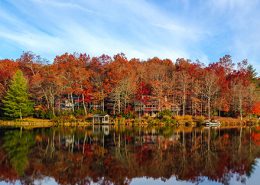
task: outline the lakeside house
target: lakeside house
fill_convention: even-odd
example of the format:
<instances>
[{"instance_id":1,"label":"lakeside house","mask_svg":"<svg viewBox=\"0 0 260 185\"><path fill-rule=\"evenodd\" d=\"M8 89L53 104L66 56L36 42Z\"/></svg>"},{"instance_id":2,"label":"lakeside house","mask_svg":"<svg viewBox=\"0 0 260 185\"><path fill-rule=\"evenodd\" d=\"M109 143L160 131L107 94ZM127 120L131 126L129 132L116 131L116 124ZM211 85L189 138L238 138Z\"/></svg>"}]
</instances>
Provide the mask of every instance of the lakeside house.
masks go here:
<instances>
[{"instance_id":1,"label":"lakeside house","mask_svg":"<svg viewBox=\"0 0 260 185\"><path fill-rule=\"evenodd\" d=\"M104 115L99 114L95 114L94 116L93 114L92 121L93 125L98 124L109 124L109 115L108 114Z\"/></svg>"},{"instance_id":2,"label":"lakeside house","mask_svg":"<svg viewBox=\"0 0 260 185\"><path fill-rule=\"evenodd\" d=\"M89 111L98 112L105 112L110 115L122 114L126 114L130 112L140 116L147 116L156 117L162 111L171 111L173 116L182 114L185 109L185 113L191 115L203 115L207 114L207 106L200 103L195 99L187 98L183 107L182 97L178 94L171 93L166 95L160 96L160 97L152 95L142 95L140 99L132 99L131 101L122 99L115 99L112 97L108 97L103 100L99 99L99 100L95 99L93 95L89 95L88 99L82 99L81 95L74 94L70 96L63 96L61 100L54 106L59 107L59 110L67 110L74 111L80 109L86 109L88 113ZM206 99L202 99L202 101L206 102ZM98 117L94 119L99 119Z\"/></svg>"}]
</instances>

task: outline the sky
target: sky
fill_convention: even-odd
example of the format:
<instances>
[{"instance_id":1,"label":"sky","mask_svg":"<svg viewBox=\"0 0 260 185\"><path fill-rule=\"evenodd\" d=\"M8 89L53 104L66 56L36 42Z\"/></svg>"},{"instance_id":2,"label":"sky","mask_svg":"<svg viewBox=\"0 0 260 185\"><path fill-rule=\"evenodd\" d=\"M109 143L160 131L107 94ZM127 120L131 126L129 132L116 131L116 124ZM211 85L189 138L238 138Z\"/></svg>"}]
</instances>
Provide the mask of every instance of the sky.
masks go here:
<instances>
[{"instance_id":1,"label":"sky","mask_svg":"<svg viewBox=\"0 0 260 185\"><path fill-rule=\"evenodd\" d=\"M51 61L56 55L60 55L66 52L73 53L85 53L95 56L106 54L112 56L118 53L124 53L129 58L139 58L143 60L154 57L167 58L174 60L178 58L198 59L205 64L218 61L219 58L227 54L231 55L234 62L238 62L247 59L260 74L260 0L0 0L0 59L9 58L17 58L25 51L31 51L36 54Z\"/></svg>"}]
</instances>

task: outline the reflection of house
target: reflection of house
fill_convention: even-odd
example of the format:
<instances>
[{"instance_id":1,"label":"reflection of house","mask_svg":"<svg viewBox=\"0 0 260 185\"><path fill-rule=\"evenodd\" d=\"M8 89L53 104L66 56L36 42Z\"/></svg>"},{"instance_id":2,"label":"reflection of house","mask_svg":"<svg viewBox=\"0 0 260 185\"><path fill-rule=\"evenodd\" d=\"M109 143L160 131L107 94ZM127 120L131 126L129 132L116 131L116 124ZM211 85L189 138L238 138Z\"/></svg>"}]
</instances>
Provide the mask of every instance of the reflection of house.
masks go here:
<instances>
[{"instance_id":1,"label":"reflection of house","mask_svg":"<svg viewBox=\"0 0 260 185\"><path fill-rule=\"evenodd\" d=\"M107 115L96 114L92 116L94 117L93 118L92 123L95 124L108 124L109 122L109 115L105 114Z\"/></svg>"},{"instance_id":2,"label":"reflection of house","mask_svg":"<svg viewBox=\"0 0 260 185\"><path fill-rule=\"evenodd\" d=\"M102 131L105 135L109 135L109 125L103 125L102 127Z\"/></svg>"},{"instance_id":3,"label":"reflection of house","mask_svg":"<svg viewBox=\"0 0 260 185\"><path fill-rule=\"evenodd\" d=\"M74 138L70 136L65 136L64 139L65 143L65 147L69 147L68 146L73 144L74 142Z\"/></svg>"},{"instance_id":4,"label":"reflection of house","mask_svg":"<svg viewBox=\"0 0 260 185\"><path fill-rule=\"evenodd\" d=\"M93 133L100 134L98 133L103 133L105 135L109 135L110 130L110 126L108 125L93 125Z\"/></svg>"}]
</instances>

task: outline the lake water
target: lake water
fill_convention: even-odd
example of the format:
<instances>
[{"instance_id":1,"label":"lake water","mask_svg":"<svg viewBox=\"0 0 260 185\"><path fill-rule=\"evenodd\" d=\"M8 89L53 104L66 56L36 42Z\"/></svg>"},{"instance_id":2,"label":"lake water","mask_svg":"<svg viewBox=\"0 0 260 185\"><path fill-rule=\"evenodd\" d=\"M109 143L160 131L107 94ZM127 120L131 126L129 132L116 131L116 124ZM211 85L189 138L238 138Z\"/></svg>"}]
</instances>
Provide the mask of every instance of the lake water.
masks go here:
<instances>
[{"instance_id":1,"label":"lake water","mask_svg":"<svg viewBox=\"0 0 260 185\"><path fill-rule=\"evenodd\" d=\"M95 126L97 127L79 128L51 128L27 130L21 129L0 128L0 185L5 184L99 184L130 184L134 185L141 184L172 184L179 185L202 184L209 185L228 184L237 185L241 184L260 185L260 127L228 128L210 128L204 127L200 128L182 127L150 127L146 128L136 127L123 127Z\"/></svg>"}]
</instances>

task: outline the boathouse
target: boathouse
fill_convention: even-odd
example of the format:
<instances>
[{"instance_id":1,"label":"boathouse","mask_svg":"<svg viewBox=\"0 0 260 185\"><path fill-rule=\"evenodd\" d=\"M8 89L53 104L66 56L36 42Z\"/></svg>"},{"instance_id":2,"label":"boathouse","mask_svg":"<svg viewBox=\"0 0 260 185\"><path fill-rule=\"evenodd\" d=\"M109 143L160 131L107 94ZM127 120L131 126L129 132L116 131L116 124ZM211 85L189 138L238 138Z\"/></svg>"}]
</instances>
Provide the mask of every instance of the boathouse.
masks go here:
<instances>
[{"instance_id":1,"label":"boathouse","mask_svg":"<svg viewBox=\"0 0 260 185\"><path fill-rule=\"evenodd\" d=\"M99 114L95 114L94 116L93 114L93 118L92 122L94 125L97 124L109 124L109 115L108 114L104 115Z\"/></svg>"}]
</instances>

